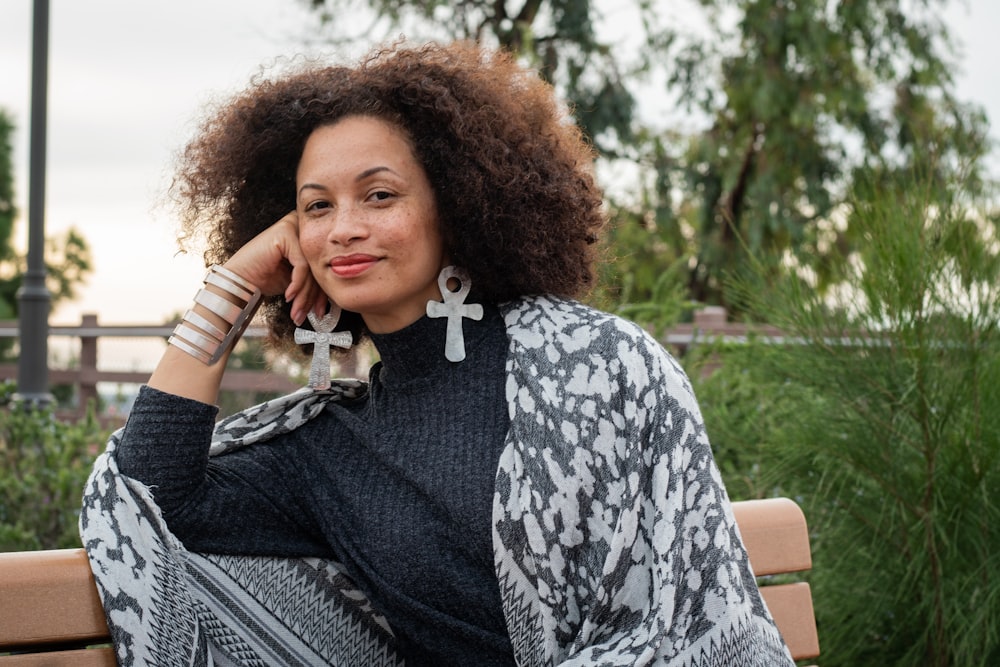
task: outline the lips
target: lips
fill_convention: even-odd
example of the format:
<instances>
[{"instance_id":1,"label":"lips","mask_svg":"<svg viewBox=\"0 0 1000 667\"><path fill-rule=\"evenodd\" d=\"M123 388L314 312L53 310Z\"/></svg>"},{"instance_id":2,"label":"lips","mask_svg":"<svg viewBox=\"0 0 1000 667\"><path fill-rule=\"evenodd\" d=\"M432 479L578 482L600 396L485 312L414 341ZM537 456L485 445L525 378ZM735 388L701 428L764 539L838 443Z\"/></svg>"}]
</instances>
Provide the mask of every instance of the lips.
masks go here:
<instances>
[{"instance_id":1,"label":"lips","mask_svg":"<svg viewBox=\"0 0 1000 667\"><path fill-rule=\"evenodd\" d=\"M353 255L339 256L332 259L329 264L333 273L340 277L350 278L360 275L373 266L378 261L377 257L365 254L351 254Z\"/></svg>"}]
</instances>

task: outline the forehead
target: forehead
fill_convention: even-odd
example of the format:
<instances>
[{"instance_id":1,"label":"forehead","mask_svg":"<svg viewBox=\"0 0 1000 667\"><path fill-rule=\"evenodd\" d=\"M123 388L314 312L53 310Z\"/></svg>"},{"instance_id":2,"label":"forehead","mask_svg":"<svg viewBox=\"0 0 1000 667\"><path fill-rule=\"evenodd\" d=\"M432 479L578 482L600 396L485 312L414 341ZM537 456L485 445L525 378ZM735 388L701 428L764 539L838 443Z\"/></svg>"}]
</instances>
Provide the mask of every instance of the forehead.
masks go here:
<instances>
[{"instance_id":1,"label":"forehead","mask_svg":"<svg viewBox=\"0 0 1000 667\"><path fill-rule=\"evenodd\" d=\"M362 184L369 184L373 178L388 178L395 182L395 187L428 191L428 197L437 198L426 169L417 155L406 131L394 123L375 117L358 115L347 117L337 122L316 128L308 137L296 168L295 187L297 192L310 185L323 189L352 189Z\"/></svg>"},{"instance_id":2,"label":"forehead","mask_svg":"<svg viewBox=\"0 0 1000 667\"><path fill-rule=\"evenodd\" d=\"M393 123L379 118L367 116L349 116L335 123L317 127L307 138L303 151L300 164L315 159L335 159L339 161L394 157L405 160L415 160L415 155L412 144L405 130Z\"/></svg>"}]
</instances>

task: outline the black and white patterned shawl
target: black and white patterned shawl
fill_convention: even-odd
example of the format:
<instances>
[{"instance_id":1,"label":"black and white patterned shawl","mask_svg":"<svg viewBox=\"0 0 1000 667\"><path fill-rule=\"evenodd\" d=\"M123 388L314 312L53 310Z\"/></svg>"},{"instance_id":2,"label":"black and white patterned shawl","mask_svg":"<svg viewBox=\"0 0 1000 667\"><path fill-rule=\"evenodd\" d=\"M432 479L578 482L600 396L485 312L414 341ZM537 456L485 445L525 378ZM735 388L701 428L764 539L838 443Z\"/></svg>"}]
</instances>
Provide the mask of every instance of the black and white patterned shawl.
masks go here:
<instances>
[{"instance_id":1,"label":"black and white patterned shawl","mask_svg":"<svg viewBox=\"0 0 1000 667\"><path fill-rule=\"evenodd\" d=\"M758 593L688 379L670 355L638 326L571 301L538 296L503 306L509 341L506 392L512 422L497 473L493 513L495 564L514 653L520 665L645 665L771 667L793 663ZM148 488L118 473L114 457L118 434L114 434L87 484L80 529L99 588L121 665L396 665L391 630L333 561L204 555L187 552L165 525ZM216 456L293 429L319 414L326 402L364 393L364 383L343 380L324 393L301 390L220 421L211 451Z\"/></svg>"}]
</instances>

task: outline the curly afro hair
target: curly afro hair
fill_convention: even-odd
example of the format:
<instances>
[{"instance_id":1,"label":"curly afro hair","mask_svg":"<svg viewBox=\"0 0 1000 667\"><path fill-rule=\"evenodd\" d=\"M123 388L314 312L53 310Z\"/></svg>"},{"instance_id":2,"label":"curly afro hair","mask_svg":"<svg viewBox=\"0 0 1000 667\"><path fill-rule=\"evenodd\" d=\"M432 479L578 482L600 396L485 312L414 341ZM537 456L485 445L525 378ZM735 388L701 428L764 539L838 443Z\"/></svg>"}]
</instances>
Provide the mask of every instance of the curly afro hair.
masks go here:
<instances>
[{"instance_id":1,"label":"curly afro hair","mask_svg":"<svg viewBox=\"0 0 1000 667\"><path fill-rule=\"evenodd\" d=\"M591 286L598 237L606 219L602 195L593 175L594 152L549 85L506 54L459 41L450 45L394 46L374 51L354 67L301 63L277 77L257 76L248 88L214 111L181 154L171 193L179 208L183 238L204 237L206 264L223 263L243 245L296 206L295 173L306 139L315 129L355 114L376 117L400 126L408 136L434 190L445 249L452 262L467 269L478 294L487 301L500 302L521 296L544 293L575 297ZM262 311L275 338L288 341L293 326L282 298L273 296Z\"/></svg>"}]
</instances>

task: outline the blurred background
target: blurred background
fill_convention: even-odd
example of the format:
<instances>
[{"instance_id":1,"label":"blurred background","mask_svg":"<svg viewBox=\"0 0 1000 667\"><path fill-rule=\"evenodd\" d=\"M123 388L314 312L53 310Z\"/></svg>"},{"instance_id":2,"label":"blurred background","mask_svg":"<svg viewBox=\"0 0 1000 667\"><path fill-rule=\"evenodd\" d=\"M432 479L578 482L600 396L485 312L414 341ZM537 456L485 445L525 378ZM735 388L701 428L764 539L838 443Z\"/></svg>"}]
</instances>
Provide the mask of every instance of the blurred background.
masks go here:
<instances>
[{"instance_id":1,"label":"blurred background","mask_svg":"<svg viewBox=\"0 0 1000 667\"><path fill-rule=\"evenodd\" d=\"M553 83L593 142L611 219L599 283L587 300L643 324L677 356L692 380L729 494L736 499L785 495L799 501L810 522L814 564L811 574L823 665L1000 665L1000 369L1000 255L997 134L1000 3L992 0L182 0L154 3L121 0L53 1L51 5L46 232L52 309L49 361L58 413L52 422L11 400L12 384L0 388L0 550L75 545L79 489L110 430L123 423L131 396L161 352L171 321L187 308L204 275L199 253L178 254L170 208L162 205L174 154L190 139L206 107L242 88L254 74L300 56L353 60L377 43L404 35L414 41L466 37L511 49ZM0 372L17 357L17 292L25 264L32 9L30 0L4 0L0 19ZM301 360L273 356L251 335L236 350L222 400L222 414L302 384ZM338 373L364 377L370 356L342 359Z\"/></svg>"},{"instance_id":2,"label":"blurred background","mask_svg":"<svg viewBox=\"0 0 1000 667\"><path fill-rule=\"evenodd\" d=\"M352 59L377 39L404 33L420 38L433 30L414 19L410 30L378 24L364 9L381 3L333 3L314 11L304 0L174 0L168 3L138 3L125 0L91 0L87 2L51 1L47 210L46 234L56 235L74 227L90 247L92 269L74 298L55 304L52 323L77 323L81 313L97 313L105 323L156 323L187 306L203 274L200 256L175 255L174 224L160 200L169 182L172 156L190 138L204 105L239 90L259 68L300 53ZM668 142L667 157L674 159L690 136L712 126L711 110L723 104L718 58L761 47L738 37L726 39L711 27L714 21L734 32L744 6L794 3L709 2L662 0L650 4L660 42L655 50L643 44L644 34L636 2L565 3L591 6L592 39L613 48L612 57L590 55L588 80L592 102L618 94L613 87L601 91L599 78L615 75L632 98L620 105L620 117L604 121L640 123L661 133ZM1000 53L995 34L1000 25L1000 4L990 0L961 2L844 3L868 6L897 4L912 9L914 22L940 22L958 50L950 56L938 45L946 72L932 74L951 83L941 87L961 101L978 105L992 118L1000 117L1000 80L995 69ZM12 242L23 252L26 242L27 178L31 56L31 0L6 0L0 12L0 105L13 123L14 204L18 212ZM685 93L682 69L694 58L703 58L704 78L690 82L696 89ZM635 173L614 176L615 185L635 197ZM447 2L384 2L384 6L434 5L438 13L448 13ZM906 75L901 68L895 76L865 84L889 88ZM717 96L708 111L696 104L711 92ZM902 62L910 58L898 47L885 44ZM571 43L577 28L567 25L560 28ZM371 35L348 43L335 41L348 35ZM994 176L999 163L995 153L987 161ZM633 72L648 67L650 77L644 81ZM823 54L805 54L802 67L817 67L807 60ZM434 34L450 31L444 21L439 21ZM844 143L858 141L845 132ZM681 98L696 105L682 108ZM830 53L830 66L840 56ZM800 3L821 6L839 3Z\"/></svg>"}]
</instances>

